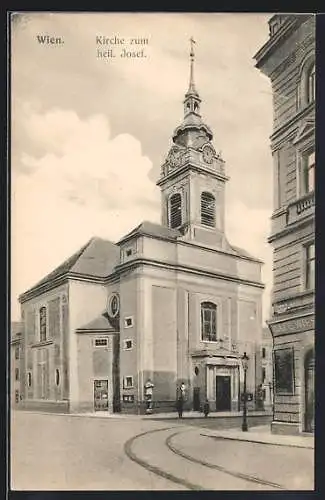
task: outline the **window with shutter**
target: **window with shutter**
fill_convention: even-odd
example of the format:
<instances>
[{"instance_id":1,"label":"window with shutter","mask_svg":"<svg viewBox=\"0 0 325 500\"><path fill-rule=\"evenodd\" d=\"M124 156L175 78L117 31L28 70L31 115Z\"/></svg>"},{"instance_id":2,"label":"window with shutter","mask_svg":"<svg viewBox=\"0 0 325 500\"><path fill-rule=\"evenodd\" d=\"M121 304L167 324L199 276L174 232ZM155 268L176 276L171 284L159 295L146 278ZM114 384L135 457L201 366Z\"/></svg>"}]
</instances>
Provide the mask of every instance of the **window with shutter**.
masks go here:
<instances>
[{"instance_id":1,"label":"window with shutter","mask_svg":"<svg viewBox=\"0 0 325 500\"><path fill-rule=\"evenodd\" d=\"M182 225L182 198L180 193L176 193L171 196L169 204L169 217L170 227L173 228L177 228Z\"/></svg>"},{"instance_id":2,"label":"window with shutter","mask_svg":"<svg viewBox=\"0 0 325 500\"><path fill-rule=\"evenodd\" d=\"M215 227L215 199L213 195L211 193L207 192L203 192L201 195L201 224L207 226L211 227Z\"/></svg>"}]
</instances>

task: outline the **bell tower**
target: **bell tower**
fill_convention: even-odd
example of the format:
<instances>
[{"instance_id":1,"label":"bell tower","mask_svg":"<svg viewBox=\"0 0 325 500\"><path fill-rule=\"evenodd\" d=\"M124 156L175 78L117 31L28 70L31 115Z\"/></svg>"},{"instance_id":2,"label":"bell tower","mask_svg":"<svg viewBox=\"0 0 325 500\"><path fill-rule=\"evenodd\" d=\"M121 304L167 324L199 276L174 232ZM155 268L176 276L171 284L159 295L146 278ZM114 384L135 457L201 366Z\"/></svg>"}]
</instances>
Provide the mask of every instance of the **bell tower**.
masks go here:
<instances>
[{"instance_id":1,"label":"bell tower","mask_svg":"<svg viewBox=\"0 0 325 500\"><path fill-rule=\"evenodd\" d=\"M157 183L161 190L162 225L180 230L184 239L196 241L198 243L221 248L226 246L224 215L225 195L225 184L228 179L225 174L225 163L215 148L212 142L213 134L211 130L203 121L200 113L201 101L194 82L194 65L195 59L194 48L195 40L190 38L190 69L189 86L184 98L184 115L183 122L175 130L172 137L172 143L164 163L162 164L160 177Z\"/></svg>"}]
</instances>

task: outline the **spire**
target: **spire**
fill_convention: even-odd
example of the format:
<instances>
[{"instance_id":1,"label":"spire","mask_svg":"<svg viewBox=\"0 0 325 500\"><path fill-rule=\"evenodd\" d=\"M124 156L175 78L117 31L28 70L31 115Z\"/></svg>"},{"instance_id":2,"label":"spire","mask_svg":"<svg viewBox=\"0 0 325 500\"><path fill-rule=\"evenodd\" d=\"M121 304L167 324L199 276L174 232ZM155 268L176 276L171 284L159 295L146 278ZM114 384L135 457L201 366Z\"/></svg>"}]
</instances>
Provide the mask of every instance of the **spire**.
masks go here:
<instances>
[{"instance_id":1,"label":"spire","mask_svg":"<svg viewBox=\"0 0 325 500\"><path fill-rule=\"evenodd\" d=\"M195 56L194 49L194 45L196 42L192 36L190 39L190 75L188 93L187 91L186 96L193 94L198 96L198 92L196 90L194 80L194 64Z\"/></svg>"}]
</instances>

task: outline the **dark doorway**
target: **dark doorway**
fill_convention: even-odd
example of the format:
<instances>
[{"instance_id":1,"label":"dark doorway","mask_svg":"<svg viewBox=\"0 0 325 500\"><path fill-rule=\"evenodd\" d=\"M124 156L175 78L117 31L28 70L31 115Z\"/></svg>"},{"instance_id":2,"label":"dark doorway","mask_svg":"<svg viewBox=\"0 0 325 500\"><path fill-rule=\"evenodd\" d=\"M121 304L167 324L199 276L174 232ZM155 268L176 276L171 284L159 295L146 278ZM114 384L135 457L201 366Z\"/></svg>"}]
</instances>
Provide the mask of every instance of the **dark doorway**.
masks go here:
<instances>
[{"instance_id":1,"label":"dark doorway","mask_svg":"<svg viewBox=\"0 0 325 500\"><path fill-rule=\"evenodd\" d=\"M196 387L194 387L193 392L193 410L196 411L200 411L200 388Z\"/></svg>"},{"instance_id":2,"label":"dark doorway","mask_svg":"<svg viewBox=\"0 0 325 500\"><path fill-rule=\"evenodd\" d=\"M231 387L230 382L231 376L216 376L216 411L227 411L231 410Z\"/></svg>"},{"instance_id":3,"label":"dark doorway","mask_svg":"<svg viewBox=\"0 0 325 500\"><path fill-rule=\"evenodd\" d=\"M314 352L309 350L305 358L305 432L314 432L314 375L315 367Z\"/></svg>"},{"instance_id":4,"label":"dark doorway","mask_svg":"<svg viewBox=\"0 0 325 500\"><path fill-rule=\"evenodd\" d=\"M94 409L95 411L99 411L108 410L108 380L94 380Z\"/></svg>"}]
</instances>

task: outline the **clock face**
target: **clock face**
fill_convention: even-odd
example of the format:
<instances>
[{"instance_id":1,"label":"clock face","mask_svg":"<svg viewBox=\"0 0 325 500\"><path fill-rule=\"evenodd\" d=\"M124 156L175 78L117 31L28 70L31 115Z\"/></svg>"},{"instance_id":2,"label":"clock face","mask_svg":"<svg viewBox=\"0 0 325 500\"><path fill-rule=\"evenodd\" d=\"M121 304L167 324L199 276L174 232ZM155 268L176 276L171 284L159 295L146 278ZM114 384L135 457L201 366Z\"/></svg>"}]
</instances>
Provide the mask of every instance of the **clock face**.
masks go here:
<instances>
[{"instance_id":1,"label":"clock face","mask_svg":"<svg viewBox=\"0 0 325 500\"><path fill-rule=\"evenodd\" d=\"M213 149L209 147L205 147L203 150L203 158L205 162L211 164L213 161L214 153Z\"/></svg>"}]
</instances>

